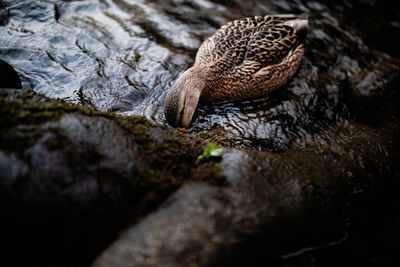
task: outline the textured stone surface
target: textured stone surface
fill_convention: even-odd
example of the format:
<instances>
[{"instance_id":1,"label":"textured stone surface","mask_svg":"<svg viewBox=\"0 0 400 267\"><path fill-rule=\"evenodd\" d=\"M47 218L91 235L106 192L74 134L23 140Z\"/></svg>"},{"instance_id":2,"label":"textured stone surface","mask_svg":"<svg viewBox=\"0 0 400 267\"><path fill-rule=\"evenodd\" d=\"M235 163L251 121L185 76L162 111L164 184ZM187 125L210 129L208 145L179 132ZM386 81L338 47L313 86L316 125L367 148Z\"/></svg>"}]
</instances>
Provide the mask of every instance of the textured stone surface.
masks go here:
<instances>
[{"instance_id":1,"label":"textured stone surface","mask_svg":"<svg viewBox=\"0 0 400 267\"><path fill-rule=\"evenodd\" d=\"M210 184L224 184L224 178L218 166L212 162L195 163L197 156L207 144L199 139L184 136L150 124L143 118L124 118L111 113L98 112L87 108L49 99L27 90L2 89L0 93L1 114L0 131L0 193L1 234L5 245L6 256L19 251L26 256L25 260L44 262L49 261L87 263L116 237L123 228L137 220L153 209L182 184L190 180L194 180L199 182L208 180ZM198 171L207 167L208 172Z\"/></svg>"}]
</instances>

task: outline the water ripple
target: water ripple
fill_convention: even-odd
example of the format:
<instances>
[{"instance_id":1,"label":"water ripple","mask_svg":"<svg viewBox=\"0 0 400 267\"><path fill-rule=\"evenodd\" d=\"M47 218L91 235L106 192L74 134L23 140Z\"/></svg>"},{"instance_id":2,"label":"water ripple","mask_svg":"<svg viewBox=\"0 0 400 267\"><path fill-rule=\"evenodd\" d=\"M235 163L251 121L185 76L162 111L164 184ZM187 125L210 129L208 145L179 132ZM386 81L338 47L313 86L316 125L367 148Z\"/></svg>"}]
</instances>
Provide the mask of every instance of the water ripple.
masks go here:
<instances>
[{"instance_id":1,"label":"water ripple","mask_svg":"<svg viewBox=\"0 0 400 267\"><path fill-rule=\"evenodd\" d=\"M352 3L345 3L346 7L320 1L304 2L299 0L285 1L210 1L206 0L186 1L103 0L81 1L54 1L7 0L2 2L9 15L0 25L0 58L12 64L21 77L24 86L51 97L65 99L72 102L86 104L101 110L111 110L126 115L141 115L153 122L167 125L162 111L165 95L179 75L193 64L196 51L200 44L221 25L230 20L249 15L272 13L310 13L310 29L306 43L306 52L297 74L287 85L263 99L200 105L195 115L191 133L221 128L232 146L248 147L273 151L281 151L335 125L360 117L350 113L361 110L355 104L347 86L359 81L357 91L367 96L379 91L381 95L385 84L382 77L387 71L376 71L368 76L364 75L373 67L382 65L381 60L369 51L362 37L345 15L356 10Z\"/></svg>"}]
</instances>

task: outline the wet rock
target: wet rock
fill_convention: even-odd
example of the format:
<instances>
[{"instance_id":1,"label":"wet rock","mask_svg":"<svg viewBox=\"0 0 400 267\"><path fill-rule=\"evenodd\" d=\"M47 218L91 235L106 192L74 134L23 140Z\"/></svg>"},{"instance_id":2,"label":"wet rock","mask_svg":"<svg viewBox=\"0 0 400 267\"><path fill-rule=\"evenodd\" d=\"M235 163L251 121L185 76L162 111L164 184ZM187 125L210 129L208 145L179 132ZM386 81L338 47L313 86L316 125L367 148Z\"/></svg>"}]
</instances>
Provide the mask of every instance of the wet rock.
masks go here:
<instances>
[{"instance_id":1,"label":"wet rock","mask_svg":"<svg viewBox=\"0 0 400 267\"><path fill-rule=\"evenodd\" d=\"M186 186L172 196L154 213L138 224L131 227L108 249L97 259L93 266L189 266L236 266L273 262L274 255L292 252L305 246L311 246L321 242L321 232L333 239L343 235L348 214L347 209L355 205L362 209L369 208L360 204L382 183L396 185L399 167L397 161L399 157L399 127L391 128L386 125L382 125L386 132L350 122L345 125L340 124L310 137L298 140L293 150L281 153L272 153L259 151L226 149L221 164L224 173L229 183L229 188L218 188L194 184ZM332 135L339 137L340 142L330 143Z\"/></svg>"},{"instance_id":2,"label":"wet rock","mask_svg":"<svg viewBox=\"0 0 400 267\"><path fill-rule=\"evenodd\" d=\"M216 165L211 162L194 164L197 156L202 150L205 144L199 139L186 137L149 124L147 120L140 118L124 118L115 114L98 112L81 106L77 106L50 99L26 90L5 89L0 91L1 114L0 131L1 138L0 145L0 213L2 217L0 228L4 253L11 258L18 253L24 254L22 261L37 262L74 262L80 264L86 264L115 238L123 228L137 220L153 209L182 184L189 180L204 181L209 178L210 184L224 184L224 178ZM207 168L208 172L199 172L203 168Z\"/></svg>"},{"instance_id":3,"label":"wet rock","mask_svg":"<svg viewBox=\"0 0 400 267\"><path fill-rule=\"evenodd\" d=\"M275 254L287 253L313 243L316 239L343 232L346 209L353 206L356 193L357 204L384 179L389 185L398 173L399 129L384 122L372 127L353 121L338 124L305 138L298 139L291 149L280 153L225 148L221 162L208 161L196 162L206 143L194 136L181 134L152 125L147 120L137 117L124 117L50 99L26 90L5 89L0 91L1 111L0 171L1 211L3 218L0 226L5 251L11 257L17 252L26 254L25 260L32 262L73 262L86 265L114 240L127 227L117 240L97 258L93 266L186 266L194 263L200 266L255 263L261 259L268 263ZM341 142L332 142L332 136L340 137ZM155 212L146 217L149 212L159 207Z\"/></svg>"},{"instance_id":4,"label":"wet rock","mask_svg":"<svg viewBox=\"0 0 400 267\"><path fill-rule=\"evenodd\" d=\"M218 188L194 184L184 187L168 199L157 211L123 233L120 238L97 259L93 266L239 266L273 262L273 255L287 253L308 245L315 245L322 232L329 236L342 235L345 230L337 225L345 225L346 209L363 199L380 183L389 177L393 178L398 169L398 128L392 129L386 135L381 135L376 131L364 126L353 125L351 133L341 124L326 132L318 134L306 140L299 140L297 149L279 154L259 151L225 149L221 165L229 184L229 188ZM329 144L327 140L322 140L329 135L339 135L343 137L341 143ZM367 165L370 172L364 172Z\"/></svg>"},{"instance_id":5,"label":"wet rock","mask_svg":"<svg viewBox=\"0 0 400 267\"><path fill-rule=\"evenodd\" d=\"M6 62L0 59L0 88L22 88L21 81L18 75L12 67Z\"/></svg>"}]
</instances>

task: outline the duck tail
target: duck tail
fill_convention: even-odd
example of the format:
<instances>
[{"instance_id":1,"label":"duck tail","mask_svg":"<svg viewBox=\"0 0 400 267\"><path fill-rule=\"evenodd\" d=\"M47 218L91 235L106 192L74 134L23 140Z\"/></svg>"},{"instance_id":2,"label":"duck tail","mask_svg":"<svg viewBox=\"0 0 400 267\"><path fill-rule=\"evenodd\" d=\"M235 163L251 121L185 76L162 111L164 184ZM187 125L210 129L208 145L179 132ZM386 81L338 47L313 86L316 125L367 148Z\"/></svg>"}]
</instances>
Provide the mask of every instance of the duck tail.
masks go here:
<instances>
[{"instance_id":1,"label":"duck tail","mask_svg":"<svg viewBox=\"0 0 400 267\"><path fill-rule=\"evenodd\" d=\"M305 13L301 14L297 14L299 15L291 14L273 15L273 17L276 17L284 19L285 21L283 24L293 27L295 29L300 41L300 43L304 43L307 33L309 26L308 22L309 14Z\"/></svg>"}]
</instances>

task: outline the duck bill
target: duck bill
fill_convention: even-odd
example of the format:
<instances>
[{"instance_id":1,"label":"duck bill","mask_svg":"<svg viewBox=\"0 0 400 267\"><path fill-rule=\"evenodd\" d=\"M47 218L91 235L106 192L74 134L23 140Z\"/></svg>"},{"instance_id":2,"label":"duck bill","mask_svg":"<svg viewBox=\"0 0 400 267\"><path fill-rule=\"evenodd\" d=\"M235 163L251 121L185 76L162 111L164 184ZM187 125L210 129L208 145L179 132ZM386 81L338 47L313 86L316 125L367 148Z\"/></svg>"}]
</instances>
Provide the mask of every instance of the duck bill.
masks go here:
<instances>
[{"instance_id":1,"label":"duck bill","mask_svg":"<svg viewBox=\"0 0 400 267\"><path fill-rule=\"evenodd\" d=\"M185 96L185 100L183 110L183 114L181 118L181 126L184 128L188 128L192 120L193 116L198 104L201 93L201 91L199 90L191 90L189 94L186 92Z\"/></svg>"}]
</instances>

